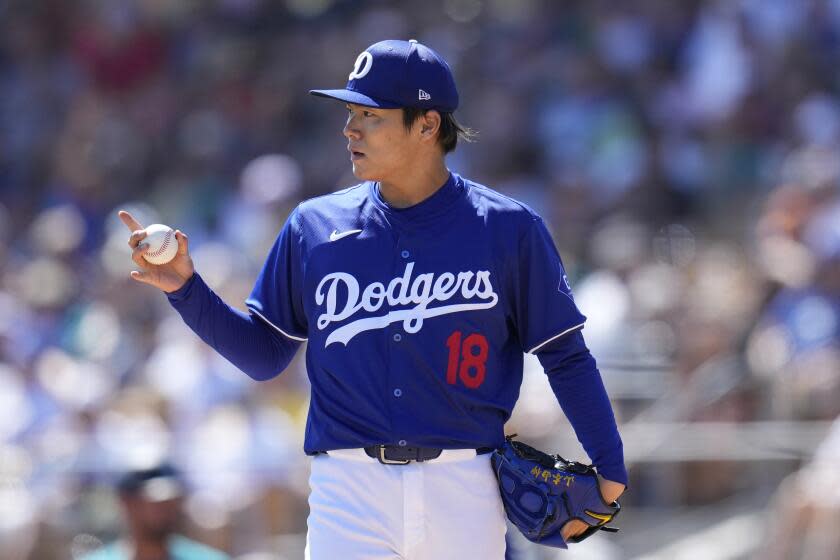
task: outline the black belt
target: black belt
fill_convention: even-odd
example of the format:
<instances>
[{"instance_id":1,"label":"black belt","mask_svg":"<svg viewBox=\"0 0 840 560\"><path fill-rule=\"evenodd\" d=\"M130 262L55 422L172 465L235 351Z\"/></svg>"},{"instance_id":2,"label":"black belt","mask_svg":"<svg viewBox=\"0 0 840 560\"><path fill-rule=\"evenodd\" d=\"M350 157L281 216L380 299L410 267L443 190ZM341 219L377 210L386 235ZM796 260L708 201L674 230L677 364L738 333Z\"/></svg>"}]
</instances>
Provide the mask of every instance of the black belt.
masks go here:
<instances>
[{"instance_id":1,"label":"black belt","mask_svg":"<svg viewBox=\"0 0 840 560\"><path fill-rule=\"evenodd\" d=\"M376 458L381 464L391 464L402 465L407 464L413 461L420 462L438 458L444 449L438 448L417 447L386 445L376 445L363 448L366 454L372 458ZM495 449L488 447L476 448L477 455L490 453Z\"/></svg>"},{"instance_id":2,"label":"black belt","mask_svg":"<svg viewBox=\"0 0 840 560\"><path fill-rule=\"evenodd\" d=\"M402 465L407 464L413 461L419 462L434 459L440 456L443 450L439 448L416 447L385 445L376 445L363 448L367 455L378 460L383 464L393 464Z\"/></svg>"}]
</instances>

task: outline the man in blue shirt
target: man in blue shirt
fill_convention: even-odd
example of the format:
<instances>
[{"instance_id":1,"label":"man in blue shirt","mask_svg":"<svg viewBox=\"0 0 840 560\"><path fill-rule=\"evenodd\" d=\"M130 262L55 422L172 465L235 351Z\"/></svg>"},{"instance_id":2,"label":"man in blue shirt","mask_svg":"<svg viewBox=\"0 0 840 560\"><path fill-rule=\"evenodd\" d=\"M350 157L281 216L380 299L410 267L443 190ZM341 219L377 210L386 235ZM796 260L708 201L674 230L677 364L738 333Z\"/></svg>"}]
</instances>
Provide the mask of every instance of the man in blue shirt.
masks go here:
<instances>
[{"instance_id":1,"label":"man in blue shirt","mask_svg":"<svg viewBox=\"0 0 840 560\"><path fill-rule=\"evenodd\" d=\"M452 72L440 55L415 40L375 43L357 57L345 89L311 91L315 95L341 100L349 113L343 131L355 175L361 184L300 203L288 218L266 260L243 313L229 307L205 285L189 259L187 236L176 231L180 251L173 262L158 267L145 263L142 225L126 212L119 214L130 230L134 261L142 268L131 277L167 292L170 303L201 338L254 379L268 379L284 371L300 343L307 341L306 363L312 391L304 448L313 457L307 547L309 558L504 558L505 516L487 452L504 442L503 428L519 395L524 351L538 355L560 404L600 474L601 491L608 504L621 494L627 481L621 441L600 375L580 333L586 320L576 307L560 258L542 219L527 206L448 170L445 159L464 132L453 115L459 101ZM565 538L580 534L587 526L573 520L562 529Z\"/></svg>"}]
</instances>

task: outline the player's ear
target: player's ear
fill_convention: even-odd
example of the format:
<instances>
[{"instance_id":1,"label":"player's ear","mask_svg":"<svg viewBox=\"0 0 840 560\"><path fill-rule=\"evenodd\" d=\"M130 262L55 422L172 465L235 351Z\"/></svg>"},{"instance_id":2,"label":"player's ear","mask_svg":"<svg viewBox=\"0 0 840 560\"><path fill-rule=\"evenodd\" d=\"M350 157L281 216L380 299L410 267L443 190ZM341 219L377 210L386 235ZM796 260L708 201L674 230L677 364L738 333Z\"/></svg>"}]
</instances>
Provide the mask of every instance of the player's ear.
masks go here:
<instances>
[{"instance_id":1,"label":"player's ear","mask_svg":"<svg viewBox=\"0 0 840 560\"><path fill-rule=\"evenodd\" d=\"M442 118L439 112L435 110L431 110L424 112L426 113L419 118L420 132L422 139L436 140L435 139L441 126Z\"/></svg>"}]
</instances>

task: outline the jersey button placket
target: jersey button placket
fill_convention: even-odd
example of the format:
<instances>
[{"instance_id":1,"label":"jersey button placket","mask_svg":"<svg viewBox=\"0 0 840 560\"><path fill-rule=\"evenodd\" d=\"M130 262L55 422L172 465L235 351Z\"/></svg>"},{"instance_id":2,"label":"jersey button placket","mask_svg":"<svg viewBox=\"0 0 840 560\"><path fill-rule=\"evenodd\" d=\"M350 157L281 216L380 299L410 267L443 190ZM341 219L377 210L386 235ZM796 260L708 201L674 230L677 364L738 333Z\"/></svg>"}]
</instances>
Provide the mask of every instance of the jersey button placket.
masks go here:
<instances>
[{"instance_id":1,"label":"jersey button placket","mask_svg":"<svg viewBox=\"0 0 840 560\"><path fill-rule=\"evenodd\" d=\"M390 403L393 435L399 446L403 447L407 446L413 437L415 420L412 414L412 402L415 398L414 394L406 392L410 379L410 363L408 359L415 350L414 345L417 341L403 330L403 320L389 324L390 337L389 352L389 367L390 371L388 377L391 384L392 397ZM396 241L396 249L393 254L394 278L403 276L409 263L416 260L416 253L408 248L411 244L410 236L401 231ZM411 280L415 278L417 274L415 267ZM399 310L407 306L399 306Z\"/></svg>"},{"instance_id":2,"label":"jersey button placket","mask_svg":"<svg viewBox=\"0 0 840 560\"><path fill-rule=\"evenodd\" d=\"M402 369L404 364L401 344L403 335L397 330L401 330L401 321L385 327L388 334L388 377L387 382L391 385L390 414L394 438L405 437L405 433L401 433L404 428L402 422L404 402L402 402L403 390ZM400 247L400 240L401 234L397 230L396 235L394 250L391 254L393 271L391 278L401 277L405 270L408 252ZM401 446L407 445L407 440L401 438L396 442Z\"/></svg>"}]
</instances>

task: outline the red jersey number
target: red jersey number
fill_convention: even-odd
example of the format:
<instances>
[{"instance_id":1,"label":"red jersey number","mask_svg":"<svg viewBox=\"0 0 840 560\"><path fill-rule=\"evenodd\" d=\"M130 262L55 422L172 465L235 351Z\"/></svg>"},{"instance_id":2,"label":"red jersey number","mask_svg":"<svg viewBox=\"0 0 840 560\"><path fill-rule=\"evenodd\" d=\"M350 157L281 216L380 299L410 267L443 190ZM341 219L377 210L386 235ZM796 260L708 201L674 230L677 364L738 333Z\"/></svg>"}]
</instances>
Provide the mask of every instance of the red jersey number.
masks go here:
<instances>
[{"instance_id":1,"label":"red jersey number","mask_svg":"<svg viewBox=\"0 0 840 560\"><path fill-rule=\"evenodd\" d=\"M483 335L475 333L468 336L462 341L462 331L454 331L447 339L446 344L449 349L449 355L446 379L448 384L455 385L458 378L467 388L476 389L483 383L486 375L486 362L489 348L487 340Z\"/></svg>"}]
</instances>

